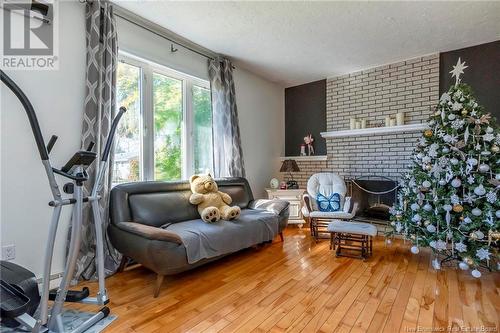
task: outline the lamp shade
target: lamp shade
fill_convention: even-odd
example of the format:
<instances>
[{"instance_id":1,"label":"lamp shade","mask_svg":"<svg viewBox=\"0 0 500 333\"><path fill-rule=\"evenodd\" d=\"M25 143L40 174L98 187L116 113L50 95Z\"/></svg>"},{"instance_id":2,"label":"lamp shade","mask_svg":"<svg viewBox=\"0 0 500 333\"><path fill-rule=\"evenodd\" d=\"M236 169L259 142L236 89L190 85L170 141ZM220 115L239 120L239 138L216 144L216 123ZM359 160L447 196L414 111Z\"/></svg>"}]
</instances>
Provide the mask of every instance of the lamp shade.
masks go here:
<instances>
[{"instance_id":1,"label":"lamp shade","mask_svg":"<svg viewBox=\"0 0 500 333\"><path fill-rule=\"evenodd\" d=\"M280 169L280 172L299 172L300 170L295 160L291 159L286 159L288 160L284 160Z\"/></svg>"}]
</instances>

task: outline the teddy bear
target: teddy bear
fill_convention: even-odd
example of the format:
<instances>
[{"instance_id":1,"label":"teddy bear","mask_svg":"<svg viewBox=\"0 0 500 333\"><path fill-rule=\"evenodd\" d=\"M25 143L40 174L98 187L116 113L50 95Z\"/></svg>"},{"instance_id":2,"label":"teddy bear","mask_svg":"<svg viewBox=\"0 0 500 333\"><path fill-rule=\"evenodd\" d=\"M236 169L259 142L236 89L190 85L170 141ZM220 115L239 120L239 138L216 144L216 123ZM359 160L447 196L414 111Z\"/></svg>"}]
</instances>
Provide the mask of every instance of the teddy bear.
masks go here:
<instances>
[{"instance_id":1,"label":"teddy bear","mask_svg":"<svg viewBox=\"0 0 500 333\"><path fill-rule=\"evenodd\" d=\"M233 199L227 194L219 191L216 183L210 174L205 175L195 175L191 176L190 181L191 189L192 193L189 199L190 204L197 205L198 211L203 221L210 223L218 222L220 219L227 220L237 219L240 215L241 211L240 207L236 206L229 206Z\"/></svg>"}]
</instances>

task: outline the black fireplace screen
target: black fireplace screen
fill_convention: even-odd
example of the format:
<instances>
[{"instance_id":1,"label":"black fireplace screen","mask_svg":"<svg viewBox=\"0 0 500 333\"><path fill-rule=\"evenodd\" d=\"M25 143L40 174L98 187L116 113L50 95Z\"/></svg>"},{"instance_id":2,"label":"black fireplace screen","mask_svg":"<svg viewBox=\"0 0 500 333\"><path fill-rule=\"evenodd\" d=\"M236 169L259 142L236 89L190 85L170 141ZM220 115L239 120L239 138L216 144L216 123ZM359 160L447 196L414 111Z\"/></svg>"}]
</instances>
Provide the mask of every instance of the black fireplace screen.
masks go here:
<instances>
[{"instance_id":1,"label":"black fireplace screen","mask_svg":"<svg viewBox=\"0 0 500 333\"><path fill-rule=\"evenodd\" d=\"M354 201L358 203L358 209L357 216L385 220L389 220L390 215L389 210L395 203L397 196L398 182L390 179L390 178L379 176L370 176L346 180L350 195Z\"/></svg>"}]
</instances>

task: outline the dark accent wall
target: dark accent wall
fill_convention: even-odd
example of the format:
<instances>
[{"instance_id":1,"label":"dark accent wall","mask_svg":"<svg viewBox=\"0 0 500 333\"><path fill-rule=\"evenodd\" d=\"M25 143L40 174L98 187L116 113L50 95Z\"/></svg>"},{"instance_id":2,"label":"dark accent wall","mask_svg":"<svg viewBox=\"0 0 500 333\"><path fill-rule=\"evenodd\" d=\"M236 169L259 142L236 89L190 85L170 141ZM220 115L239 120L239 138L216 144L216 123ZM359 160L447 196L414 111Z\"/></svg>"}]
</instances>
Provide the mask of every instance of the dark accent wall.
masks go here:
<instances>
[{"instance_id":1,"label":"dark accent wall","mask_svg":"<svg viewBox=\"0 0 500 333\"><path fill-rule=\"evenodd\" d=\"M471 86L479 103L499 121L500 119L500 40L493 42L442 53L440 55L440 94L448 90L449 86L455 83L455 78L452 78L450 72L456 63L460 56L461 61L465 61L467 67L461 77L463 82Z\"/></svg>"},{"instance_id":2,"label":"dark accent wall","mask_svg":"<svg viewBox=\"0 0 500 333\"><path fill-rule=\"evenodd\" d=\"M303 142L304 136L311 133L315 139L314 143L315 155L326 155L326 141L321 137L320 132L326 131L326 79L284 89L285 91L285 152L286 156L298 156L300 153L300 146Z\"/></svg>"}]
</instances>

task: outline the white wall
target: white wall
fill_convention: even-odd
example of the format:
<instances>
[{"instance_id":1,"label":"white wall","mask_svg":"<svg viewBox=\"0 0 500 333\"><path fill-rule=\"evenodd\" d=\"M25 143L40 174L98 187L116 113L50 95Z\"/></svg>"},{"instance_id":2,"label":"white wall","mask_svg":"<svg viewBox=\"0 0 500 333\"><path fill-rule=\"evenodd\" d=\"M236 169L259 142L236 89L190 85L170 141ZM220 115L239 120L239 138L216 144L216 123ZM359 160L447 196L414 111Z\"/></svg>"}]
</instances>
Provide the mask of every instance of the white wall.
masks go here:
<instances>
[{"instance_id":1,"label":"white wall","mask_svg":"<svg viewBox=\"0 0 500 333\"><path fill-rule=\"evenodd\" d=\"M284 152L284 88L239 67L234 70L234 77L236 93L236 101L237 105L246 175L250 183L255 197L265 197L265 188L269 187L269 180L274 177L280 179L281 175L277 172L281 166L279 158Z\"/></svg>"},{"instance_id":2,"label":"white wall","mask_svg":"<svg viewBox=\"0 0 500 333\"><path fill-rule=\"evenodd\" d=\"M1 245L16 244L16 262L35 272L36 276L41 276L43 255L52 210L47 204L51 196L44 170L40 160L25 112L15 96L1 83L1 165L1 215ZM35 108L46 142L52 134L58 135L59 139L54 148L51 157L55 166L62 166L79 147L85 88L85 30L84 5L77 2L68 2L60 1L59 45L60 49L59 71L8 71L7 73L24 91ZM64 265L66 236L69 219L67 208L62 216L53 265L53 273L61 272Z\"/></svg>"}]
</instances>

